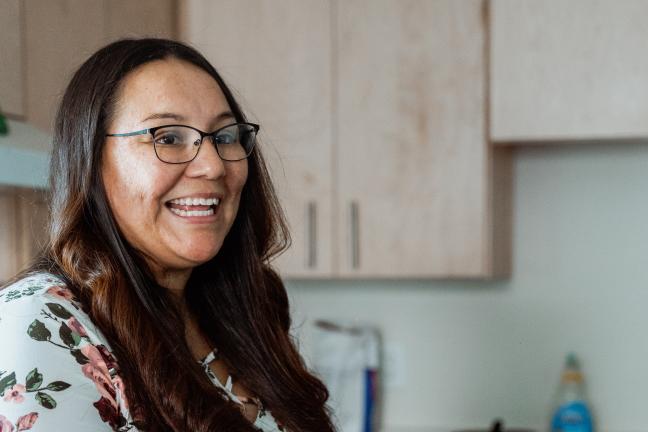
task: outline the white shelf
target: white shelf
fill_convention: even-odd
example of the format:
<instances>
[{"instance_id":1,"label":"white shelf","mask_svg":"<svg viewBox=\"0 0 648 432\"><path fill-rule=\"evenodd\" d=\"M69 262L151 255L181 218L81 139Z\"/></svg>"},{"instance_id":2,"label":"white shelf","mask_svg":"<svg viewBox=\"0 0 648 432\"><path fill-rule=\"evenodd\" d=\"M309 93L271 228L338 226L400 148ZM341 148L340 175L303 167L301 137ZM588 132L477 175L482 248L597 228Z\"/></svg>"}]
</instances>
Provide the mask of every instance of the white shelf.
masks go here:
<instances>
[{"instance_id":1,"label":"white shelf","mask_svg":"<svg viewBox=\"0 0 648 432\"><path fill-rule=\"evenodd\" d=\"M0 185L7 185L38 188L46 188L49 170L49 154L44 150L37 150L50 148L51 137L26 123L7 120L9 131L8 135L0 136Z\"/></svg>"}]
</instances>

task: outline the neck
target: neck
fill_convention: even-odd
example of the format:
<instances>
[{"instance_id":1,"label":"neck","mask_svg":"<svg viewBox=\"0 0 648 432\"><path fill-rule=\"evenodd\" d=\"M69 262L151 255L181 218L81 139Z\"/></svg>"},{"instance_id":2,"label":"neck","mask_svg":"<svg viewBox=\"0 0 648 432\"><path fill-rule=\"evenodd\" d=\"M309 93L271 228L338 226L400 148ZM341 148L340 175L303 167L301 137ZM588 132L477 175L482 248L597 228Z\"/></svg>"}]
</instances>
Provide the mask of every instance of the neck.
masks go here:
<instances>
[{"instance_id":1,"label":"neck","mask_svg":"<svg viewBox=\"0 0 648 432\"><path fill-rule=\"evenodd\" d=\"M184 290L192 271L191 268L183 270L166 270L156 266L153 269L154 276L157 283L168 290L180 311L185 324L185 336L189 347L196 359L202 359L210 352L213 347L208 343L206 338L200 329L196 319L188 309L184 297Z\"/></svg>"},{"instance_id":2,"label":"neck","mask_svg":"<svg viewBox=\"0 0 648 432\"><path fill-rule=\"evenodd\" d=\"M167 288L173 295L182 298L187 281L191 275L192 269L173 270L154 268L153 272L156 282L163 287Z\"/></svg>"},{"instance_id":3,"label":"neck","mask_svg":"<svg viewBox=\"0 0 648 432\"><path fill-rule=\"evenodd\" d=\"M157 266L151 266L154 278L159 285L167 290L170 295L171 293L171 299L176 303L185 318L186 316L186 308L184 296L184 291L192 271L192 268L181 270L173 270L163 269Z\"/></svg>"}]
</instances>

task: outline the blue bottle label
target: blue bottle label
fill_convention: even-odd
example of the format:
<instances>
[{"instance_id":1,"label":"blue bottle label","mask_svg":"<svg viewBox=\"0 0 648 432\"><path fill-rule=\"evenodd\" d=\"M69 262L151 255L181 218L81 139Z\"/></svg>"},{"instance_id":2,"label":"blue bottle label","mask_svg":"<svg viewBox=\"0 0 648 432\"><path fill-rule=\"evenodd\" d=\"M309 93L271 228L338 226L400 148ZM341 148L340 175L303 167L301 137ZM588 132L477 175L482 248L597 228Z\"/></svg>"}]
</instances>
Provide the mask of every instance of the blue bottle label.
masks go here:
<instances>
[{"instance_id":1,"label":"blue bottle label","mask_svg":"<svg viewBox=\"0 0 648 432\"><path fill-rule=\"evenodd\" d=\"M589 411L586 405L581 401L574 401L562 405L557 409L552 420L552 432L593 432L592 419Z\"/></svg>"}]
</instances>

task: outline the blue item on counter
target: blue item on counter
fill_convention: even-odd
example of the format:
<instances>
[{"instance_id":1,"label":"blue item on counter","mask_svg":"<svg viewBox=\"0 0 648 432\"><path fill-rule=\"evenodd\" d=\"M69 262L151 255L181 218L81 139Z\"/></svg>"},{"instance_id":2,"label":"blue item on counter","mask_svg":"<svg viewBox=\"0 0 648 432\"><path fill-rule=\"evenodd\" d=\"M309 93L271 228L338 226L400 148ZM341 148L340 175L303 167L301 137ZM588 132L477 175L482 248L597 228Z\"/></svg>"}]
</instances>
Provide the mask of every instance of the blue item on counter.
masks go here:
<instances>
[{"instance_id":1,"label":"blue item on counter","mask_svg":"<svg viewBox=\"0 0 648 432\"><path fill-rule=\"evenodd\" d=\"M375 408L377 388L377 370L374 368L367 368L365 372L365 396L364 400L365 402L364 423L363 432L373 432L377 430L374 424L375 416Z\"/></svg>"},{"instance_id":2,"label":"blue item on counter","mask_svg":"<svg viewBox=\"0 0 648 432\"><path fill-rule=\"evenodd\" d=\"M586 404L582 401L576 400L561 405L556 411L552 420L552 432L593 432L593 426L591 414Z\"/></svg>"}]
</instances>

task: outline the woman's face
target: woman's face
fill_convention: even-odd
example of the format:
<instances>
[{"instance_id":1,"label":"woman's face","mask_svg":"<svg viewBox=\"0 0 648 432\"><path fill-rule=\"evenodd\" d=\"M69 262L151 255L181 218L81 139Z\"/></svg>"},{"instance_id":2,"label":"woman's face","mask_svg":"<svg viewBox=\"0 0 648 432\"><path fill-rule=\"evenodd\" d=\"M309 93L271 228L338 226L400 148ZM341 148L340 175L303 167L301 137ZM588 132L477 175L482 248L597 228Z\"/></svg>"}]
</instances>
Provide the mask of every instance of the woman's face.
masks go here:
<instances>
[{"instance_id":1,"label":"woman's face","mask_svg":"<svg viewBox=\"0 0 648 432\"><path fill-rule=\"evenodd\" d=\"M217 254L236 217L242 189L247 179L248 168L247 161L225 162L220 159L212 143L206 137L194 161L182 164L167 164L156 157L151 134L126 137L108 137L105 142L101 171L109 204L118 225L128 242L144 256L161 284L173 272L190 273L192 268L209 260ZM217 82L203 70L189 63L174 58L150 62L136 69L125 77L118 92L114 114L107 133L126 133L168 124L185 124L204 131L211 131L235 121L228 104ZM200 198L209 200L198 206L186 204ZM219 199L218 205L213 206L214 199Z\"/></svg>"}]
</instances>

